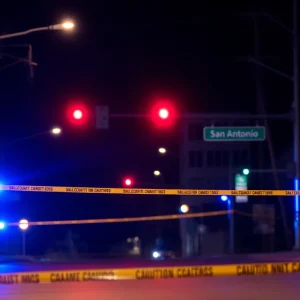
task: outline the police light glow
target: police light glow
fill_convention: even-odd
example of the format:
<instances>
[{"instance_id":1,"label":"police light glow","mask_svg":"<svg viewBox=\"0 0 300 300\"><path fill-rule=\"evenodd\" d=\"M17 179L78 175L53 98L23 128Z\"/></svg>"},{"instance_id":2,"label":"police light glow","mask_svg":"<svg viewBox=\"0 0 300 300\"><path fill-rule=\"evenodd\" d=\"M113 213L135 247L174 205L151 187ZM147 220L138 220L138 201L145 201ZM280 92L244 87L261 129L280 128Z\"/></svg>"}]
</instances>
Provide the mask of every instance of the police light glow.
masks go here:
<instances>
[{"instance_id":1,"label":"police light glow","mask_svg":"<svg viewBox=\"0 0 300 300\"><path fill-rule=\"evenodd\" d=\"M0 222L0 230L3 230L5 227L5 223L1 221Z\"/></svg>"},{"instance_id":2,"label":"police light glow","mask_svg":"<svg viewBox=\"0 0 300 300\"><path fill-rule=\"evenodd\" d=\"M224 195L222 195L221 198L222 201L227 201L228 200L228 196Z\"/></svg>"}]
</instances>

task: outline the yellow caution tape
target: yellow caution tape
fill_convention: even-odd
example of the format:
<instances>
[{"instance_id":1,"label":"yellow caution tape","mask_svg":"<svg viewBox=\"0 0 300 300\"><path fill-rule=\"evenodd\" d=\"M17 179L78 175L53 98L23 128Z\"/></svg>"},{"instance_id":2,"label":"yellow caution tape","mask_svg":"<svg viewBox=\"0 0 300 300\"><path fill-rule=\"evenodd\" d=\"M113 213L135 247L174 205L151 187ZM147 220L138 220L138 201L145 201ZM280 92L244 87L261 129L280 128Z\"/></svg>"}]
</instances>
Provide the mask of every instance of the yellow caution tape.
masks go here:
<instances>
[{"instance_id":1,"label":"yellow caution tape","mask_svg":"<svg viewBox=\"0 0 300 300\"><path fill-rule=\"evenodd\" d=\"M155 216L140 217L124 218L95 219L77 220L52 221L44 221L28 222L28 226L35 226L56 225L64 225L87 224L111 223L130 222L153 221L178 219L189 218L206 217L213 216L226 215L233 212L232 210L223 210L225 211L220 211L200 213L178 214L171 215ZM5 224L8 226L19 226L19 222L13 222Z\"/></svg>"},{"instance_id":2,"label":"yellow caution tape","mask_svg":"<svg viewBox=\"0 0 300 300\"><path fill-rule=\"evenodd\" d=\"M175 279L197 277L233 276L245 276L268 275L295 273L300 273L300 262L282 262L278 263L266 263L250 264L228 265L203 265L187 266L169 267L147 268L103 269L81 270L50 271L42 272L10 273L0 273L0 284L29 284L50 283L73 282L102 281L100 280L143 280L166 279Z\"/></svg>"},{"instance_id":3,"label":"yellow caution tape","mask_svg":"<svg viewBox=\"0 0 300 300\"><path fill-rule=\"evenodd\" d=\"M72 187L50 186L39 186L17 185L2 185L0 189L8 191L36 192L72 193L93 194L119 194L142 195L167 195L190 196L214 196L223 195L236 196L240 195L249 196L287 196L300 195L300 191L290 190L212 190L184 189L156 189L134 188L116 188L94 187Z\"/></svg>"}]
</instances>

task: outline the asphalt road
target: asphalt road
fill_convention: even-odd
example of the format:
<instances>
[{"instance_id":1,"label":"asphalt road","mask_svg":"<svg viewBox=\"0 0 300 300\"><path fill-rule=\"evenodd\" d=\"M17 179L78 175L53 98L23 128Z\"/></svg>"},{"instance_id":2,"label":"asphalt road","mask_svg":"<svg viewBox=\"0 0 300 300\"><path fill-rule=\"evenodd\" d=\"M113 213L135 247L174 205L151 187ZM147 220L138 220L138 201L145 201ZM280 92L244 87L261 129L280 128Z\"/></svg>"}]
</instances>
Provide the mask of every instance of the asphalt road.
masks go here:
<instances>
[{"instance_id":1,"label":"asphalt road","mask_svg":"<svg viewBox=\"0 0 300 300\"><path fill-rule=\"evenodd\" d=\"M290 275L262 276L246 277L228 277L177 279L134 281L105 281L99 282L77 283L44 284L36 285L9 285L1 286L0 293L0 299L11 300L15 299L18 300L63 300L68 299L73 300L80 300L84 299L93 300L105 299L106 300L149 300L158 299L182 300L187 298L191 300L263 300L267 299L278 300L286 299L291 300L299 300L300 290L300 274L292 274Z\"/></svg>"},{"instance_id":2,"label":"asphalt road","mask_svg":"<svg viewBox=\"0 0 300 300\"><path fill-rule=\"evenodd\" d=\"M276 255L269 254L267 255L247 256L217 257L184 259L166 260L158 261L154 260L132 259L101 259L73 261L45 261L35 260L15 261L9 258L0 260L0 273L8 273L32 271L63 270L102 269L106 268L108 269L113 268L117 269L122 268L133 268L175 266L200 265L211 265L234 264L256 263L265 262L299 261L300 261L300 255L298 254L287 255L282 254Z\"/></svg>"}]
</instances>

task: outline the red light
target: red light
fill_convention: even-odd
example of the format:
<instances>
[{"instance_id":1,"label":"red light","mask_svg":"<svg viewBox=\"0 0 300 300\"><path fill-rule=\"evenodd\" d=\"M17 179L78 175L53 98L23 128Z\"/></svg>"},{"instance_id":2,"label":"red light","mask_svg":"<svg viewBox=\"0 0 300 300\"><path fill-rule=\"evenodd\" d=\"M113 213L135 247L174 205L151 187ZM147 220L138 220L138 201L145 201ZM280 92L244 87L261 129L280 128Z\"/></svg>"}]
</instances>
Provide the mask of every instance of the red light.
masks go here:
<instances>
[{"instance_id":1,"label":"red light","mask_svg":"<svg viewBox=\"0 0 300 300\"><path fill-rule=\"evenodd\" d=\"M171 101L163 100L158 100L152 108L151 113L150 115L151 119L156 126L157 127L161 129L161 128L172 127L176 121L177 115L177 113L175 107Z\"/></svg>"},{"instance_id":2,"label":"red light","mask_svg":"<svg viewBox=\"0 0 300 300\"><path fill-rule=\"evenodd\" d=\"M77 110L74 111L73 114L74 119L78 119L76 120L82 119L83 115L82 111L77 109Z\"/></svg>"},{"instance_id":3,"label":"red light","mask_svg":"<svg viewBox=\"0 0 300 300\"><path fill-rule=\"evenodd\" d=\"M124 185L128 187L131 186L132 186L133 182L132 179L128 178L125 178L124 183Z\"/></svg>"},{"instance_id":4,"label":"red light","mask_svg":"<svg viewBox=\"0 0 300 300\"><path fill-rule=\"evenodd\" d=\"M169 111L167 109L163 108L159 110L159 114L158 112L160 118L163 119L167 119L169 116Z\"/></svg>"},{"instance_id":5,"label":"red light","mask_svg":"<svg viewBox=\"0 0 300 300\"><path fill-rule=\"evenodd\" d=\"M90 122L90 112L88 106L84 104L73 104L69 106L67 110L67 119L70 124L74 125L83 126Z\"/></svg>"}]
</instances>

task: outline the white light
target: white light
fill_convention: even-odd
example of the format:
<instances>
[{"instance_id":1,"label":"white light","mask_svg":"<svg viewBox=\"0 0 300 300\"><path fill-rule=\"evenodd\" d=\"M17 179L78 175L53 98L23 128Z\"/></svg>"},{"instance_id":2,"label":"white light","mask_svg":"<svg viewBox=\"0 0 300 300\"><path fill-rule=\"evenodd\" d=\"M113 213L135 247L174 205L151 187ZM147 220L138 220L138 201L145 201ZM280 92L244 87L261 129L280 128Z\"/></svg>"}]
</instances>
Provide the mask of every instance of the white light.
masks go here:
<instances>
[{"instance_id":1,"label":"white light","mask_svg":"<svg viewBox=\"0 0 300 300\"><path fill-rule=\"evenodd\" d=\"M126 185L129 186L131 185L132 181L130 179L126 179L125 182Z\"/></svg>"},{"instance_id":2,"label":"white light","mask_svg":"<svg viewBox=\"0 0 300 300\"><path fill-rule=\"evenodd\" d=\"M158 152L162 154L165 154L166 152L166 148L161 147L161 148L158 149Z\"/></svg>"},{"instance_id":3,"label":"white light","mask_svg":"<svg viewBox=\"0 0 300 300\"><path fill-rule=\"evenodd\" d=\"M155 258L157 258L161 255L156 251L154 251L152 255L154 259Z\"/></svg>"},{"instance_id":4,"label":"white light","mask_svg":"<svg viewBox=\"0 0 300 300\"><path fill-rule=\"evenodd\" d=\"M224 195L222 195L221 198L222 201L227 201L228 200L228 196Z\"/></svg>"},{"instance_id":5,"label":"white light","mask_svg":"<svg viewBox=\"0 0 300 300\"><path fill-rule=\"evenodd\" d=\"M160 109L159 112L159 117L163 119L167 119L169 116L169 111L167 109L163 108L164 109Z\"/></svg>"},{"instance_id":6,"label":"white light","mask_svg":"<svg viewBox=\"0 0 300 300\"><path fill-rule=\"evenodd\" d=\"M19 221L19 228L22 230L27 230L29 226L28 221L29 220L23 219Z\"/></svg>"},{"instance_id":7,"label":"white light","mask_svg":"<svg viewBox=\"0 0 300 300\"><path fill-rule=\"evenodd\" d=\"M65 21L67 22L62 23L62 27L67 30L73 29L75 25L74 23L70 21Z\"/></svg>"},{"instance_id":8,"label":"white light","mask_svg":"<svg viewBox=\"0 0 300 300\"><path fill-rule=\"evenodd\" d=\"M181 204L180 211L183 213L187 213L189 210L189 206L185 204L183 204L182 206Z\"/></svg>"},{"instance_id":9,"label":"white light","mask_svg":"<svg viewBox=\"0 0 300 300\"><path fill-rule=\"evenodd\" d=\"M54 127L51 131L51 133L55 135L59 135L61 132L61 128L57 127Z\"/></svg>"},{"instance_id":10,"label":"white light","mask_svg":"<svg viewBox=\"0 0 300 300\"><path fill-rule=\"evenodd\" d=\"M156 170L152 173L156 176L160 176L161 174L159 170Z\"/></svg>"},{"instance_id":11,"label":"white light","mask_svg":"<svg viewBox=\"0 0 300 300\"><path fill-rule=\"evenodd\" d=\"M250 171L249 169L243 169L243 174L245 175L249 175Z\"/></svg>"},{"instance_id":12,"label":"white light","mask_svg":"<svg viewBox=\"0 0 300 300\"><path fill-rule=\"evenodd\" d=\"M0 230L3 230L5 227L5 223L4 222L0 222Z\"/></svg>"}]
</instances>

